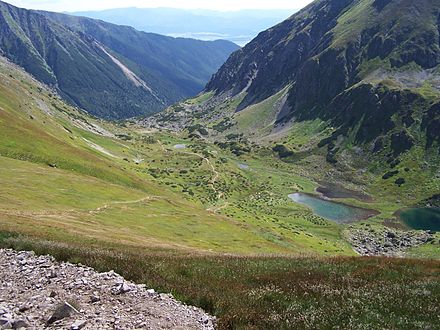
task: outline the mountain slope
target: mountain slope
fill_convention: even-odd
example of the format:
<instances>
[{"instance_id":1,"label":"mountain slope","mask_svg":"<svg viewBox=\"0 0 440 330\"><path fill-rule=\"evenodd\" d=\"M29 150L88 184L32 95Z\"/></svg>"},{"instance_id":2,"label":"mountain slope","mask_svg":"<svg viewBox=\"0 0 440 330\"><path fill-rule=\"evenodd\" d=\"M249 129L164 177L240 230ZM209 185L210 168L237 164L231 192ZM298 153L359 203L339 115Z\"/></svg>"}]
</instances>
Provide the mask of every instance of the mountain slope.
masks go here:
<instances>
[{"instance_id":1,"label":"mountain slope","mask_svg":"<svg viewBox=\"0 0 440 330\"><path fill-rule=\"evenodd\" d=\"M381 62L380 67L400 68L412 62L424 69L434 68L440 61L437 19L440 5L436 0L425 0L416 2L405 0L349 0L337 1L321 0L313 3L284 22L262 33L246 47L232 56L207 86L207 90L214 90L218 93L233 89L235 94L243 91L248 84L247 95L242 106L258 102L273 94L290 83L295 85L291 93L294 110L305 107L305 102L316 103L331 99L345 89L359 82L375 71L374 67L364 67L373 59Z\"/></svg>"},{"instance_id":2,"label":"mountain slope","mask_svg":"<svg viewBox=\"0 0 440 330\"><path fill-rule=\"evenodd\" d=\"M178 88L188 95L193 95L199 92L217 69L222 65L229 55L240 47L231 42L220 40L209 42L191 39L167 37L151 33L140 32L128 26L120 26L92 19L48 12L38 12L50 19L81 33L92 37L127 61L136 64L141 76L155 74L170 84L175 83L174 88Z\"/></svg>"},{"instance_id":3,"label":"mountain slope","mask_svg":"<svg viewBox=\"0 0 440 330\"><path fill-rule=\"evenodd\" d=\"M123 128L103 121L94 119L67 105L49 90L0 56L0 161L1 173L0 230L9 230L41 236L47 236L64 242L82 240L89 243L97 240L110 244L121 243L153 248L181 249L189 251L209 248L231 249L252 251L251 243L245 249L242 242L252 241L264 248L273 246L277 252L285 249L281 244L277 247L257 234L241 230L241 224L205 210L200 204L189 201L183 194L177 194L166 186L160 186L148 172L150 159L158 160L169 156L157 143L148 145L148 136L143 136L137 141L132 141ZM204 170L200 169L198 175L204 175ZM197 230L197 239L191 239Z\"/></svg>"},{"instance_id":4,"label":"mountain slope","mask_svg":"<svg viewBox=\"0 0 440 330\"><path fill-rule=\"evenodd\" d=\"M304 232L293 232L285 227L292 219L283 224L287 214L298 209L286 196L289 191L285 188L278 192L279 207L260 205L256 197L249 199L268 180L264 170L255 178L255 172L244 173L236 164L236 160L213 145L206 145L202 141L182 150L174 147L177 143L189 143L180 138L133 127L128 123L116 124L93 118L66 104L52 91L0 56L0 196L0 229L63 241L101 242L159 249L170 249L182 251L251 253L288 253L294 251L323 254L330 250L335 254L354 254L341 235L341 228L336 224L310 224L307 213L300 209L293 221L304 227ZM236 209L235 203L250 210L240 209L237 217L219 212L229 205ZM285 174L282 169L270 175L277 178ZM275 225L270 219L275 216L283 225ZM312 187L311 182L299 178L301 184ZM259 214L266 221L256 220L255 214ZM266 212L271 207L271 216Z\"/></svg>"},{"instance_id":5,"label":"mountain slope","mask_svg":"<svg viewBox=\"0 0 440 330\"><path fill-rule=\"evenodd\" d=\"M0 39L0 48L3 54L35 76L39 80L56 88L65 99L95 115L111 119L117 119L153 113L180 99L197 94L211 75L237 46L227 41L210 42L182 39L177 39L139 32L129 27L121 27L103 22L77 18L59 14L44 13L25 10L0 2L0 27L2 31Z\"/></svg>"},{"instance_id":6,"label":"mountain slope","mask_svg":"<svg viewBox=\"0 0 440 330\"><path fill-rule=\"evenodd\" d=\"M206 94L212 96L203 104L198 104L194 107L186 106L188 113L168 111L174 114L174 122L187 121L187 126L200 120L210 128L214 127L222 117L229 124L223 135L238 131L259 137L266 136L268 140L276 140L296 133L288 128L300 122L318 120L325 122L322 140L318 147L328 146L328 160L335 163L340 152L355 146L364 148L367 154L374 150L390 162L399 155L418 145L439 149L438 108L440 85L439 66L440 62L439 29L440 1L434 0L411 1L407 0L317 0L287 20L264 32L243 48L232 55L207 85ZM157 117L162 122L166 122L166 114ZM218 134L214 128L212 134ZM310 147L316 146L315 141Z\"/></svg>"},{"instance_id":7,"label":"mountain slope","mask_svg":"<svg viewBox=\"0 0 440 330\"><path fill-rule=\"evenodd\" d=\"M362 239L376 245L374 253L389 253L390 246L412 257L440 258L440 234L402 230L394 212L418 201L437 202L440 177L434 178L429 164L423 164L423 171L417 171L418 164L411 158L406 160L413 189L393 187L393 182L382 180L369 172L353 171L350 175L363 174L363 180L346 186L357 191L343 189L344 203L379 211L373 218L350 224L339 224L316 215L308 208L289 199L288 195L295 191L314 194L318 185L313 175L333 174L331 165L319 162L318 154L308 155L295 152L293 162L284 162L270 148L249 143L241 136L240 141L213 144L188 134L169 134L138 127L129 122L111 123L91 117L66 104L51 90L0 56L0 247L24 249L109 272L107 277L117 272L132 280L162 292L170 292L184 301L204 308L217 316L218 329L245 328L279 329L288 328L350 328L355 324L361 328L435 328L439 322L440 266L438 261L383 258L357 258L345 235L356 233L355 247L363 247ZM270 115L274 104L285 96L283 91L260 105L243 110L240 124L247 128L255 122L255 114ZM316 132L318 140L322 134L318 120L311 124L304 121L302 140ZM208 94L184 103L206 104L212 95ZM18 300L2 296L2 304L8 308ZM20 320L39 309L34 306L20 315ZM372 200L356 200L365 193L371 194ZM81 315L75 314L65 320L71 322ZM32 267L21 260L20 269ZM1 283L9 286L10 278ZM394 229L385 227L388 222Z\"/></svg>"}]
</instances>

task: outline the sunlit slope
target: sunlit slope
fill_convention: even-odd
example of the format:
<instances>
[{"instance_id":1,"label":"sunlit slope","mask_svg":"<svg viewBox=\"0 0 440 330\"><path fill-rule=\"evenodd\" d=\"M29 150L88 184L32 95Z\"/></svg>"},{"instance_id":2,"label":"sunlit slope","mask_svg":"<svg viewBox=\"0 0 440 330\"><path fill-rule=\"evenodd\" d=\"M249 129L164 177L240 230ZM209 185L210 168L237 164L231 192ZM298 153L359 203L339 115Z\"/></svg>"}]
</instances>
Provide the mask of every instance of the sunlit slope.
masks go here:
<instances>
[{"instance_id":1,"label":"sunlit slope","mask_svg":"<svg viewBox=\"0 0 440 330\"><path fill-rule=\"evenodd\" d=\"M18 68L3 60L0 64L0 174L0 230L31 234L38 237L66 241L121 243L152 248L174 248L192 251L202 251L244 253L319 253L329 252L351 254L349 246L340 239L339 228L335 225L316 229L317 236L293 232L265 221L258 221L251 212L227 216L217 210L222 207L222 198L215 195L214 181L208 188L213 195L213 201L194 198L173 188L178 183L192 184L188 178L179 183L179 176L171 184L155 179L150 170L154 164L160 163L170 169L171 161L189 169L192 165L199 167L194 175L200 180L219 181L228 179L230 165L225 165L225 172L201 158L199 154L168 149L156 141L167 137L131 132L125 128L94 119L81 112L66 105L48 89L38 83ZM203 186L196 196L202 196L205 192ZM153 139L155 143L150 145L146 141ZM238 194L230 197L238 199Z\"/></svg>"}]
</instances>

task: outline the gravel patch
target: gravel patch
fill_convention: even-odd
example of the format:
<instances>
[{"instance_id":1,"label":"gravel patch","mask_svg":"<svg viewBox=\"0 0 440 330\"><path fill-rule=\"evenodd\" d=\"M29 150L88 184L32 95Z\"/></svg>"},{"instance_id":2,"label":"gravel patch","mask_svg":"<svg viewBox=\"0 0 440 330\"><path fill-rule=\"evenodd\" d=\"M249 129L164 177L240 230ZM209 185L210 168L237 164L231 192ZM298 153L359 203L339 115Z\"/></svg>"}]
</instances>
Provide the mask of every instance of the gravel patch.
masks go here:
<instances>
[{"instance_id":1,"label":"gravel patch","mask_svg":"<svg viewBox=\"0 0 440 330\"><path fill-rule=\"evenodd\" d=\"M45 328L62 329L214 329L215 319L199 308L183 305L168 294L158 294L152 289L126 281L119 275L112 271L105 273L99 273L88 267L66 263L59 263L49 256L37 256L32 252L18 252L11 250L0 249L0 329L41 329Z\"/></svg>"}]
</instances>

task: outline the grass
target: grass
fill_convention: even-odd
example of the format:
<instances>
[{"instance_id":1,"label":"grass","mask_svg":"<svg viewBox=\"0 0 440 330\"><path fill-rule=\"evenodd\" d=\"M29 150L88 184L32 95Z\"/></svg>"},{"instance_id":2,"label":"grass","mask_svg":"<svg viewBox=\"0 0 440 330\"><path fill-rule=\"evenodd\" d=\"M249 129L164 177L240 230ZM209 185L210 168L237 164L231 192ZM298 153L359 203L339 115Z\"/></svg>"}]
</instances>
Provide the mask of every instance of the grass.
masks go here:
<instances>
[{"instance_id":1,"label":"grass","mask_svg":"<svg viewBox=\"0 0 440 330\"><path fill-rule=\"evenodd\" d=\"M96 240L129 242L133 245L244 254L255 253L268 253L330 255L354 255L353 251L342 235L344 227L316 216L307 208L292 202L286 195L296 191L314 192L321 174L331 170L314 144L333 130L321 121L295 123L291 132L283 142L296 153L294 161L287 163L282 161L270 150L271 146L251 146L252 151L239 156L208 142L188 140L187 136L164 133L148 133L100 122L79 113L50 96L50 92L32 82L24 75L12 71L19 79L11 78L8 67L3 67L5 82L0 90L1 122L0 154L3 171L0 175L2 181L0 207L4 220L0 227L5 230L14 229L40 237L72 241L81 236L88 242ZM384 197L371 205L351 200L351 205L379 209L383 214L371 220L379 223L390 218L400 206L394 197L403 198L406 194L397 195L393 183L379 181L377 186L369 187L375 195ZM131 137L124 140L96 134L77 125L77 120L90 125L101 125L111 133ZM435 190L437 182L433 182L425 188L424 196ZM177 144L185 144L188 148L180 150L173 148ZM238 164L248 164L249 170L240 169ZM49 109L45 112L41 110L44 105Z\"/></svg>"},{"instance_id":2,"label":"grass","mask_svg":"<svg viewBox=\"0 0 440 330\"><path fill-rule=\"evenodd\" d=\"M340 47L350 41L358 35L365 27L370 25L375 22L374 17L374 12L372 6L373 0L360 0L355 2L352 7L341 15L338 20L338 24L336 26L333 30L334 36L332 47L336 48Z\"/></svg>"},{"instance_id":3,"label":"grass","mask_svg":"<svg viewBox=\"0 0 440 330\"><path fill-rule=\"evenodd\" d=\"M119 245L94 247L86 247L78 245L37 240L3 232L0 236L0 246L18 249L34 250L39 254L52 254L59 260L85 263L101 271L114 270L129 279L157 289L161 292L172 292L179 300L199 306L219 317L218 324L219 329L328 329L332 328L353 329L416 329L437 328L440 321L440 262L413 260L374 258L338 258L258 257L214 256L193 254L171 253L164 251L147 251L137 248Z\"/></svg>"},{"instance_id":4,"label":"grass","mask_svg":"<svg viewBox=\"0 0 440 330\"><path fill-rule=\"evenodd\" d=\"M420 247L413 248L408 251L408 256L415 258L433 259L437 259L440 254L440 244L438 238L439 240L438 234L437 236L437 240L432 241L432 243L419 246Z\"/></svg>"},{"instance_id":5,"label":"grass","mask_svg":"<svg viewBox=\"0 0 440 330\"><path fill-rule=\"evenodd\" d=\"M276 94L258 104L250 106L246 108L234 115L234 120L238 123L235 127L236 132L243 133L253 133L250 135L264 136L270 132L275 121L279 110L275 105L285 96L287 88L286 88Z\"/></svg>"},{"instance_id":6,"label":"grass","mask_svg":"<svg viewBox=\"0 0 440 330\"><path fill-rule=\"evenodd\" d=\"M371 203L348 199L348 204L380 210L381 214L364 222L384 229L383 222L394 219L393 213L400 208L413 204L419 196L429 197L439 189L439 179L432 179L437 170L438 158L430 158L419 148L413 148L396 167L405 174L406 184L399 188L390 180L381 179L384 167L374 163L363 172L355 171L348 161L336 169L325 162L325 151L317 147L318 141L334 132L334 128L319 120L295 123L279 141L295 153L284 162L272 151L274 141L265 141L260 145L239 137L247 151L238 156L229 149L205 140L190 139L186 134L148 132L140 128L101 122L65 105L47 89L20 72L2 63L0 70L0 246L51 254L59 259L83 263L103 271L113 269L132 280L166 292L172 292L181 300L202 307L218 316L220 329L239 328L359 328L435 328L438 322L440 264L435 261L358 258L344 238L345 227L316 216L308 208L292 202L286 195L298 191L314 193L319 181L330 179L350 188L369 192L375 200ZM256 121L267 115L280 95L236 115L243 127L258 128ZM411 257L438 258L438 244L428 244L409 251ZM214 110L233 113L242 96ZM108 130L106 135L98 134L92 129L93 124ZM202 95L191 103L205 102L211 95ZM186 144L186 149L174 149L175 144Z\"/></svg>"},{"instance_id":7,"label":"grass","mask_svg":"<svg viewBox=\"0 0 440 330\"><path fill-rule=\"evenodd\" d=\"M161 195L147 194L143 191L110 184L104 181L90 177L86 177L56 169L29 164L25 162L0 157L1 170L0 177L2 184L0 188L1 193L0 206L3 219L0 228L27 232L41 237L45 235L69 241L88 239L98 239L109 242L116 241L125 241L144 246L165 246L171 248L213 250L217 251L250 253L259 251L270 252L288 252L288 247L273 243L261 236L257 228L208 212L204 209L193 204L173 198L173 194Z\"/></svg>"}]
</instances>

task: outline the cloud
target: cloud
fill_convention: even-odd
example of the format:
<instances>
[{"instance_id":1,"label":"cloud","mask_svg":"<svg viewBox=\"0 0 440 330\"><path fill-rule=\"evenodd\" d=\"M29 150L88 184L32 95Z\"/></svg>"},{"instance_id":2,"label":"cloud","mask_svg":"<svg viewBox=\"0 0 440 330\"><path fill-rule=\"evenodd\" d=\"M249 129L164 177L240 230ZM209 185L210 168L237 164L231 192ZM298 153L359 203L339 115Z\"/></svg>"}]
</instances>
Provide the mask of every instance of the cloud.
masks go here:
<instances>
[{"instance_id":1,"label":"cloud","mask_svg":"<svg viewBox=\"0 0 440 330\"><path fill-rule=\"evenodd\" d=\"M196 8L220 10L259 9L297 9L303 7L312 1L310 0L273 0L269 1L265 0L220 0L216 1L196 0L105 0L49 0L8 0L8 2L14 5L25 8L46 10L63 12L64 11L74 11L97 10L113 8L132 7L162 7L185 8Z\"/></svg>"}]
</instances>

